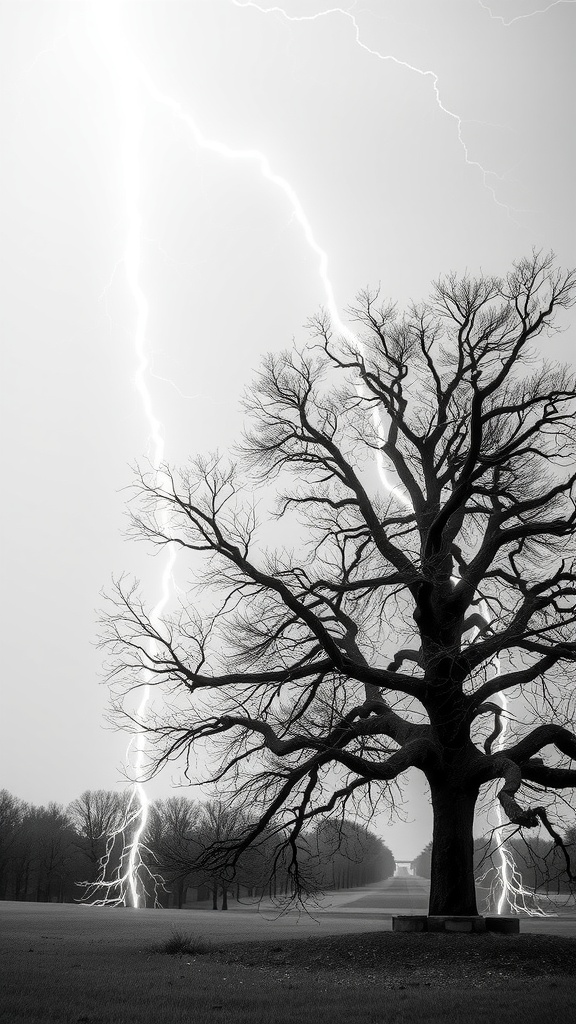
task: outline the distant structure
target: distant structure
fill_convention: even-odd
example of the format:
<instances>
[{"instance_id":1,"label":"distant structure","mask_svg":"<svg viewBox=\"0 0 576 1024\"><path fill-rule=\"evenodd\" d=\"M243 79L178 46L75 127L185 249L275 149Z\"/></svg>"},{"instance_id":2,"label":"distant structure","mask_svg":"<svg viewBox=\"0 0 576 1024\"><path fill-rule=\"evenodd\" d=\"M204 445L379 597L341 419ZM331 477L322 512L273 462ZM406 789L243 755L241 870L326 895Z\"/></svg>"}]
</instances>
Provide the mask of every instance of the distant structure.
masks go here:
<instances>
[{"instance_id":1,"label":"distant structure","mask_svg":"<svg viewBox=\"0 0 576 1024\"><path fill-rule=\"evenodd\" d=\"M414 870L411 861L402 861L396 860L395 865L396 863L394 877L410 877L414 876Z\"/></svg>"}]
</instances>

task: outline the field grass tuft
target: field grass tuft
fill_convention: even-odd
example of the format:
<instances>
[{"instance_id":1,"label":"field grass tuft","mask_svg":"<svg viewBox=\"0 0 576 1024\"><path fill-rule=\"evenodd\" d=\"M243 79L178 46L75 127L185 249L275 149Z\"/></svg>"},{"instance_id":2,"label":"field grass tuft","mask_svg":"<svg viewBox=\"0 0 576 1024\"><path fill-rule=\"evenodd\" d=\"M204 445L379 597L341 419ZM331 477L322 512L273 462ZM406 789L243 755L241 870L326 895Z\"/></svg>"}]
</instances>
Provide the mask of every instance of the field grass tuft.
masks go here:
<instances>
[{"instance_id":1,"label":"field grass tuft","mask_svg":"<svg viewBox=\"0 0 576 1024\"><path fill-rule=\"evenodd\" d=\"M171 955L200 955L210 953L214 951L214 946L211 941L201 936L180 929L174 928L166 941L158 947L158 951L164 953Z\"/></svg>"}]
</instances>

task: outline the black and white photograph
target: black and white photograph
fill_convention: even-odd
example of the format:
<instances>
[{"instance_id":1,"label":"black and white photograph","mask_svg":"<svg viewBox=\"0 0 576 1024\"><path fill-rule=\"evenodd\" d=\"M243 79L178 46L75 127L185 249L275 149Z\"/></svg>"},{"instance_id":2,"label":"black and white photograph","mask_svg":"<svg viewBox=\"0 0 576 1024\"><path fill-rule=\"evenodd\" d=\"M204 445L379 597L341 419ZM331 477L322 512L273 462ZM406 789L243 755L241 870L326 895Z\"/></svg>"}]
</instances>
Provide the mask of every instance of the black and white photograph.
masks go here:
<instances>
[{"instance_id":1,"label":"black and white photograph","mask_svg":"<svg viewBox=\"0 0 576 1024\"><path fill-rule=\"evenodd\" d=\"M0 708L0 1024L529 1024L572 1019L576 993L576 0L280 0L0 0L0 189L2 694Z\"/></svg>"}]
</instances>

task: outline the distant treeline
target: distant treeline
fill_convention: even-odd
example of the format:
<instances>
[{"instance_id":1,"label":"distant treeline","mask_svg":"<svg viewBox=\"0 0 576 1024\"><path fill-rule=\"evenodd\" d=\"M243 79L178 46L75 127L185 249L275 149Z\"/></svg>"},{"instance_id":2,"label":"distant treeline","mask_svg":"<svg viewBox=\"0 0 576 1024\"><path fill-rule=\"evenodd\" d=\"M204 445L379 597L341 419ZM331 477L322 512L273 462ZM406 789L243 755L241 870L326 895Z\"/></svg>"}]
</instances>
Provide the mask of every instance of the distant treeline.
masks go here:
<instances>
[{"instance_id":1,"label":"distant treeline","mask_svg":"<svg viewBox=\"0 0 576 1024\"><path fill-rule=\"evenodd\" d=\"M40 807L24 802L5 790L0 791L0 900L74 902L86 897L92 900L118 897L119 888L99 886L103 858L107 858L106 880L111 881L121 863L122 851L132 841L135 824L130 822L129 794L100 790L85 792L66 808L53 802ZM240 857L233 877L200 866L208 849L234 838L249 819L216 799L204 803L181 796L153 802L140 846L145 875L149 872L147 904L157 900L161 905L181 907L187 898L212 900L212 905L226 909L229 897L279 896L291 892L294 882L286 854L279 856L279 835L264 835L255 847L247 849ZM301 885L308 890L331 890L365 885L383 880L394 873L395 861L389 849L373 831L348 819L321 818L315 828L302 833L297 845ZM152 877L162 880L156 886Z\"/></svg>"},{"instance_id":2,"label":"distant treeline","mask_svg":"<svg viewBox=\"0 0 576 1024\"><path fill-rule=\"evenodd\" d=\"M547 841L527 833L525 838L519 833L505 840L505 848L512 855L515 869L524 888L546 894L571 892L573 888L566 870L566 859L563 850L551 840ZM489 839L476 839L474 856L476 880L484 888L489 889L495 877L497 867L502 859L497 838L493 836ZM421 877L430 878L432 843L430 842L413 863L414 872ZM576 873L576 827L573 826L566 830L563 840L570 858L572 872Z\"/></svg>"}]
</instances>

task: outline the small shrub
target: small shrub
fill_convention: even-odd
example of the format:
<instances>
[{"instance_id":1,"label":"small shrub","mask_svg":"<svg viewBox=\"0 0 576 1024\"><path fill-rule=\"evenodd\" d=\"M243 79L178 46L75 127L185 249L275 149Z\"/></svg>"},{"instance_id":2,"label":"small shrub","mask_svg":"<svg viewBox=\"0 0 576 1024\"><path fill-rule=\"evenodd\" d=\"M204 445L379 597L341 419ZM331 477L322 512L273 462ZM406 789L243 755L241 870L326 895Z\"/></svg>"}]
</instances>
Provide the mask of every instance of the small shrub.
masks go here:
<instances>
[{"instance_id":1,"label":"small shrub","mask_svg":"<svg viewBox=\"0 0 576 1024\"><path fill-rule=\"evenodd\" d=\"M205 954L211 952L214 948L212 943L207 939L199 935L195 935L178 929L173 929L172 933L160 947L161 952L172 955L179 954L192 955Z\"/></svg>"}]
</instances>

